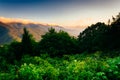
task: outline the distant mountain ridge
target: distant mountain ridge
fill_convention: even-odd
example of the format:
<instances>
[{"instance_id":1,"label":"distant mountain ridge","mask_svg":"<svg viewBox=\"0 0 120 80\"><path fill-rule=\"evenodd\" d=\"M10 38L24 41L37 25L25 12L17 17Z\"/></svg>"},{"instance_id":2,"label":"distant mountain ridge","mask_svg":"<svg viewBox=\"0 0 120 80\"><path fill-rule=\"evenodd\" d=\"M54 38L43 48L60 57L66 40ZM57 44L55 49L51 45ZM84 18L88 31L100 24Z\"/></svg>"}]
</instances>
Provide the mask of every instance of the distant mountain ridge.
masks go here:
<instances>
[{"instance_id":1,"label":"distant mountain ridge","mask_svg":"<svg viewBox=\"0 0 120 80\"><path fill-rule=\"evenodd\" d=\"M11 41L12 40L12 36L11 38L9 31L10 33L10 29L9 28L11 27L1 22L0 23L0 44L5 43L7 43Z\"/></svg>"},{"instance_id":2,"label":"distant mountain ridge","mask_svg":"<svg viewBox=\"0 0 120 80\"><path fill-rule=\"evenodd\" d=\"M9 43L13 41L14 40L21 41L22 36L23 32L23 28L26 27L30 33L31 34L33 35L33 39L34 37L38 42L41 38L41 35L44 35L48 30L48 29L52 27L56 29L56 31L62 30L70 33L71 36L73 34L71 30L67 29L57 25L53 25L43 24L39 24L29 23L25 24L21 22L10 22L8 23L0 22L0 44Z\"/></svg>"}]
</instances>

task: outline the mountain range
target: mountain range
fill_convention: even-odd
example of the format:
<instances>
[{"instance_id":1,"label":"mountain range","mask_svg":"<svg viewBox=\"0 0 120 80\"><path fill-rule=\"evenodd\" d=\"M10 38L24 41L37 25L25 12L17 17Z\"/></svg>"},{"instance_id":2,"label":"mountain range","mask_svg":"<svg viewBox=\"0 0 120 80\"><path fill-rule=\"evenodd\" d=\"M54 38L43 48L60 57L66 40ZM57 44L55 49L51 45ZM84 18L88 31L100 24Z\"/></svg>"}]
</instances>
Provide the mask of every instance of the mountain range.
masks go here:
<instances>
[{"instance_id":1,"label":"mountain range","mask_svg":"<svg viewBox=\"0 0 120 80\"><path fill-rule=\"evenodd\" d=\"M36 41L39 41L41 39L41 35L44 35L48 30L48 29L52 27L53 29L54 27L56 31L62 30L68 32L71 36L75 36L75 38L78 34L79 33L78 30L68 29L61 26L55 25L44 24L36 23L38 24L34 23L29 23L25 24L27 23L17 22L13 22L5 23L1 21L0 22L0 44L3 44L12 42L14 40L21 41L22 36L23 32L23 28L27 28L27 29L30 33L31 34L33 35L33 39L34 37Z\"/></svg>"}]
</instances>

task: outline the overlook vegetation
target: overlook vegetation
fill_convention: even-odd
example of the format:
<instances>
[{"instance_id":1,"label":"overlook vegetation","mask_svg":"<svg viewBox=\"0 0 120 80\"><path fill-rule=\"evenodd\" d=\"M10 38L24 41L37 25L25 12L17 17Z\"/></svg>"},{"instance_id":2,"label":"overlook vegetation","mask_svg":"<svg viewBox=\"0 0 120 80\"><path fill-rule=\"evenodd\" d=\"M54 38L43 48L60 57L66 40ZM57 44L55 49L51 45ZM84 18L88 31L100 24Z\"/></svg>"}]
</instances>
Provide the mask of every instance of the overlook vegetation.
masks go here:
<instances>
[{"instance_id":1,"label":"overlook vegetation","mask_svg":"<svg viewBox=\"0 0 120 80\"><path fill-rule=\"evenodd\" d=\"M24 34L23 34L21 42L15 41L9 44L3 45L0 46L0 80L119 80L120 78L120 14L118 14L114 19L114 16L111 22L109 19L108 24L107 24L99 22L90 26L87 28L82 32L81 32L77 38L71 36L66 32L60 30L58 33L54 28L50 28L48 32L44 35L43 35L41 40L37 43L35 40L25 27L24 30Z\"/></svg>"}]
</instances>

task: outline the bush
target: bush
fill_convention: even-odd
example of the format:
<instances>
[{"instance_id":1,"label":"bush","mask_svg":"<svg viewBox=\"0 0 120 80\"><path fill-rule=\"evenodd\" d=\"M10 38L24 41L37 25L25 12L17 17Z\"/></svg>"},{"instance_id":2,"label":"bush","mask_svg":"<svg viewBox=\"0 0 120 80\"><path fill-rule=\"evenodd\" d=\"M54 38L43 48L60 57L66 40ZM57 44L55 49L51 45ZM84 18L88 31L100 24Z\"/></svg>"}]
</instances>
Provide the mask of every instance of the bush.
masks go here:
<instances>
[{"instance_id":1,"label":"bush","mask_svg":"<svg viewBox=\"0 0 120 80\"><path fill-rule=\"evenodd\" d=\"M44 60L39 57L29 57L25 56L22 60L23 61L21 62L25 64L22 64L19 70L19 78L21 79L34 80L32 79L37 80L50 80L50 79L54 80L58 79L59 71L56 70L58 69L56 69L50 64L45 60Z\"/></svg>"}]
</instances>

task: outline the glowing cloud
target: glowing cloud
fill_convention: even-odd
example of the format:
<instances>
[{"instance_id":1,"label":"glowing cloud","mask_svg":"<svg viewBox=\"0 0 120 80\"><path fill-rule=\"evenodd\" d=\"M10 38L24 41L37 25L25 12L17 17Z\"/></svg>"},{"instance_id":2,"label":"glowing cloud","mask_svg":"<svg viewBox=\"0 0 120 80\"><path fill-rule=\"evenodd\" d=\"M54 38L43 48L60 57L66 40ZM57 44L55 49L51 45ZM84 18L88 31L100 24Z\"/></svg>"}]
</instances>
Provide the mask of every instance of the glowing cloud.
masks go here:
<instances>
[{"instance_id":1,"label":"glowing cloud","mask_svg":"<svg viewBox=\"0 0 120 80\"><path fill-rule=\"evenodd\" d=\"M34 22L30 20L24 19L20 19L10 18L0 17L0 21L6 23L19 22L23 23L24 24L32 23L36 23L38 22Z\"/></svg>"}]
</instances>

